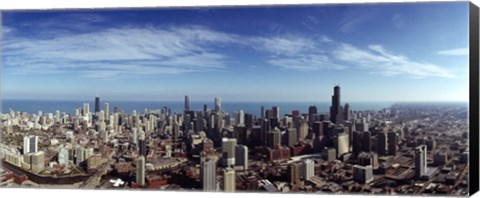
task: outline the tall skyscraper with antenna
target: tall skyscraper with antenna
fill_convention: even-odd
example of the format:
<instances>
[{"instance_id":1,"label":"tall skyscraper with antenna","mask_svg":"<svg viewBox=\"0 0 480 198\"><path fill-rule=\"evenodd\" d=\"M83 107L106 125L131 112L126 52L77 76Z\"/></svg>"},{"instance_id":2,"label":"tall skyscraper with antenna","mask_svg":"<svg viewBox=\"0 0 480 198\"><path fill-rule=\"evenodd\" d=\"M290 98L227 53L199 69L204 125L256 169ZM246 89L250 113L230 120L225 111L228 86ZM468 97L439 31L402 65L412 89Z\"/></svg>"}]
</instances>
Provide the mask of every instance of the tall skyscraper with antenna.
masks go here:
<instances>
[{"instance_id":1,"label":"tall skyscraper with antenna","mask_svg":"<svg viewBox=\"0 0 480 198\"><path fill-rule=\"evenodd\" d=\"M334 123L336 124L341 122L343 117L342 106L341 108L340 91L340 86L338 85L337 84L334 88L334 94L332 97L332 105L330 108L330 120Z\"/></svg>"}]
</instances>

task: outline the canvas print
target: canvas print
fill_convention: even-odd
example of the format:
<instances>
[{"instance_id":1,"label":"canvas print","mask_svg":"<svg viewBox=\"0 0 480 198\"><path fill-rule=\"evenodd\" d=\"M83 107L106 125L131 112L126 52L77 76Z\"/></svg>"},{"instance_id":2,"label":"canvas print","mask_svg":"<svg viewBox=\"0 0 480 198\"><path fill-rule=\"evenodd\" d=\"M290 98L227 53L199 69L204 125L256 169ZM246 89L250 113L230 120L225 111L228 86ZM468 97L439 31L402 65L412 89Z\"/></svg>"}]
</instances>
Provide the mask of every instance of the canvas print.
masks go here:
<instances>
[{"instance_id":1,"label":"canvas print","mask_svg":"<svg viewBox=\"0 0 480 198\"><path fill-rule=\"evenodd\" d=\"M1 40L1 101L0 188L48 188L232 192L358 194L406 195L469 195L469 69L469 2L434 2L430 3L402 3L321 5L182 7L118 9L15 10L2 11Z\"/></svg>"}]
</instances>

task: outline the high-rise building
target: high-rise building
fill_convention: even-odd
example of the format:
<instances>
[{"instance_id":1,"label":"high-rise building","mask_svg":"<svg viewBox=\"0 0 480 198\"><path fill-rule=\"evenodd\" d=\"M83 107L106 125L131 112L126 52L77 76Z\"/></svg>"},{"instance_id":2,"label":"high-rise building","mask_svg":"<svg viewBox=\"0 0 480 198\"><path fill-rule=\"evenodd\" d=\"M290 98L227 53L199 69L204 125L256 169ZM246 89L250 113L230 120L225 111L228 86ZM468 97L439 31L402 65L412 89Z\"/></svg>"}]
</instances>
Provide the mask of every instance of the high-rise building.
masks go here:
<instances>
[{"instance_id":1,"label":"high-rise building","mask_svg":"<svg viewBox=\"0 0 480 198\"><path fill-rule=\"evenodd\" d=\"M31 156L31 168L33 173L38 173L44 170L45 168L45 153L42 151L38 151L40 152L33 153Z\"/></svg>"},{"instance_id":2,"label":"high-rise building","mask_svg":"<svg viewBox=\"0 0 480 198\"><path fill-rule=\"evenodd\" d=\"M99 113L100 111L100 99L97 95L95 98L95 114Z\"/></svg>"},{"instance_id":3,"label":"high-rise building","mask_svg":"<svg viewBox=\"0 0 480 198\"><path fill-rule=\"evenodd\" d=\"M107 120L110 120L110 108L109 103L105 103L104 106L104 116L105 118L103 119Z\"/></svg>"},{"instance_id":4,"label":"high-rise building","mask_svg":"<svg viewBox=\"0 0 480 198\"><path fill-rule=\"evenodd\" d=\"M229 167L228 167L224 169L224 191L227 192L235 192L236 187L235 176L236 178L235 170Z\"/></svg>"},{"instance_id":5,"label":"high-rise building","mask_svg":"<svg viewBox=\"0 0 480 198\"><path fill-rule=\"evenodd\" d=\"M337 151L337 158L338 158L344 154L349 152L349 140L348 133L341 133L336 137L335 146L335 147Z\"/></svg>"},{"instance_id":6,"label":"high-rise building","mask_svg":"<svg viewBox=\"0 0 480 198\"><path fill-rule=\"evenodd\" d=\"M238 166L242 166L244 170L247 170L248 168L248 147L244 145L236 145L235 150L235 165Z\"/></svg>"},{"instance_id":7,"label":"high-rise building","mask_svg":"<svg viewBox=\"0 0 480 198\"><path fill-rule=\"evenodd\" d=\"M306 159L304 162L303 166L304 168L303 175L303 179L308 179L314 176L315 176L315 166L314 168L315 163L314 161L310 159Z\"/></svg>"},{"instance_id":8,"label":"high-rise building","mask_svg":"<svg viewBox=\"0 0 480 198\"><path fill-rule=\"evenodd\" d=\"M272 108L273 116L274 118L279 119L280 119L280 107L278 106L273 106Z\"/></svg>"},{"instance_id":9,"label":"high-rise building","mask_svg":"<svg viewBox=\"0 0 480 198\"><path fill-rule=\"evenodd\" d=\"M281 145L282 133L278 128L276 128L272 131L267 132L267 146L271 148L273 148Z\"/></svg>"},{"instance_id":10,"label":"high-rise building","mask_svg":"<svg viewBox=\"0 0 480 198\"><path fill-rule=\"evenodd\" d=\"M208 161L203 161L201 164L201 179L202 183L203 191L216 191L217 182L216 179L216 162L213 160L206 160Z\"/></svg>"},{"instance_id":11,"label":"high-rise building","mask_svg":"<svg viewBox=\"0 0 480 198\"><path fill-rule=\"evenodd\" d=\"M77 166L81 163L85 161L85 148L84 148L80 146L75 149L75 162Z\"/></svg>"},{"instance_id":12,"label":"high-rise building","mask_svg":"<svg viewBox=\"0 0 480 198\"><path fill-rule=\"evenodd\" d=\"M427 146L425 145L420 145L415 148L415 177L416 179L420 179L422 176L426 174L427 168Z\"/></svg>"},{"instance_id":13,"label":"high-rise building","mask_svg":"<svg viewBox=\"0 0 480 198\"><path fill-rule=\"evenodd\" d=\"M188 95L185 95L185 101L183 102L185 102L184 106L184 110L189 111L190 109L190 99Z\"/></svg>"},{"instance_id":14,"label":"high-rise building","mask_svg":"<svg viewBox=\"0 0 480 198\"><path fill-rule=\"evenodd\" d=\"M265 110L263 104L261 107L261 114L260 115L262 119L265 118Z\"/></svg>"},{"instance_id":15,"label":"high-rise building","mask_svg":"<svg viewBox=\"0 0 480 198\"><path fill-rule=\"evenodd\" d=\"M394 132L389 132L388 135L388 151L389 155L391 155L396 156L397 152L397 134Z\"/></svg>"},{"instance_id":16,"label":"high-rise building","mask_svg":"<svg viewBox=\"0 0 480 198\"><path fill-rule=\"evenodd\" d=\"M29 136L24 136L24 140L23 141L24 145L23 146L23 153L26 154L30 153L34 153L38 152L38 136L31 135Z\"/></svg>"},{"instance_id":17,"label":"high-rise building","mask_svg":"<svg viewBox=\"0 0 480 198\"><path fill-rule=\"evenodd\" d=\"M343 111L344 116L343 114L343 119L347 121L351 119L351 116L350 107L349 103L346 103L344 107L344 113Z\"/></svg>"},{"instance_id":18,"label":"high-rise building","mask_svg":"<svg viewBox=\"0 0 480 198\"><path fill-rule=\"evenodd\" d=\"M374 180L373 175L373 169L371 165L365 166L354 165L353 168L353 179L358 182L364 184L372 182Z\"/></svg>"},{"instance_id":19,"label":"high-rise building","mask_svg":"<svg viewBox=\"0 0 480 198\"><path fill-rule=\"evenodd\" d=\"M224 166L230 166L235 164L235 148L237 144L237 140L234 138L223 138L222 141L222 157L223 161L222 161Z\"/></svg>"},{"instance_id":20,"label":"high-rise building","mask_svg":"<svg viewBox=\"0 0 480 198\"><path fill-rule=\"evenodd\" d=\"M330 108L330 119L333 123L338 124L342 122L342 118L343 116L340 97L340 85L339 87L338 85L334 87L334 94L332 97L332 105Z\"/></svg>"},{"instance_id":21,"label":"high-rise building","mask_svg":"<svg viewBox=\"0 0 480 198\"><path fill-rule=\"evenodd\" d=\"M315 119L316 114L317 116L317 107L315 106L310 106L309 109L309 115L308 119L309 123L309 126L312 126L313 122L317 121Z\"/></svg>"},{"instance_id":22,"label":"high-rise building","mask_svg":"<svg viewBox=\"0 0 480 198\"><path fill-rule=\"evenodd\" d=\"M214 100L215 106L215 112L221 112L221 98L219 97L215 97L215 102Z\"/></svg>"},{"instance_id":23,"label":"high-rise building","mask_svg":"<svg viewBox=\"0 0 480 198\"><path fill-rule=\"evenodd\" d=\"M136 181L137 185L144 186L145 184L145 160L144 156L139 156L138 160L137 158L136 171Z\"/></svg>"},{"instance_id":24,"label":"high-rise building","mask_svg":"<svg viewBox=\"0 0 480 198\"><path fill-rule=\"evenodd\" d=\"M298 163L291 163L290 165L289 163L287 170L289 177L289 183L294 184L298 184L300 180L300 164Z\"/></svg>"},{"instance_id":25,"label":"high-rise building","mask_svg":"<svg viewBox=\"0 0 480 198\"><path fill-rule=\"evenodd\" d=\"M287 146L292 147L290 146L295 146L298 142L298 133L296 128L288 128L287 131L287 138L288 136Z\"/></svg>"},{"instance_id":26,"label":"high-rise building","mask_svg":"<svg viewBox=\"0 0 480 198\"><path fill-rule=\"evenodd\" d=\"M62 147L59 152L58 155L58 163L62 165L68 165L69 163L69 153L68 149L67 149L63 147Z\"/></svg>"},{"instance_id":27,"label":"high-rise building","mask_svg":"<svg viewBox=\"0 0 480 198\"><path fill-rule=\"evenodd\" d=\"M377 138L377 151L379 155L383 156L387 154L387 137L386 133L382 131L383 132L378 133Z\"/></svg>"},{"instance_id":28,"label":"high-rise building","mask_svg":"<svg viewBox=\"0 0 480 198\"><path fill-rule=\"evenodd\" d=\"M352 136L353 134L352 143L352 152L356 157L362 150L362 132L358 131L353 131Z\"/></svg>"},{"instance_id":29,"label":"high-rise building","mask_svg":"<svg viewBox=\"0 0 480 198\"><path fill-rule=\"evenodd\" d=\"M368 131L364 131L363 133L362 150L366 152L371 152L372 145L371 142L372 142L371 139L371 133Z\"/></svg>"}]
</instances>

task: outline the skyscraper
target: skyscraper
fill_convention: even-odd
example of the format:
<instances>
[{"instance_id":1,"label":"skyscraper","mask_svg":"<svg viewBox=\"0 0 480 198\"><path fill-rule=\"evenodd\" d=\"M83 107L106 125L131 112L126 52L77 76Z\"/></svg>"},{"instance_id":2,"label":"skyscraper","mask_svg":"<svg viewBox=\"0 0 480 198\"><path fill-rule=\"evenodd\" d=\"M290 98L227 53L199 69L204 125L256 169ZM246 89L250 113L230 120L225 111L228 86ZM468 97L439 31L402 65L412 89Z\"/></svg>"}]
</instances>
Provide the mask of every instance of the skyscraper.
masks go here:
<instances>
[{"instance_id":1,"label":"skyscraper","mask_svg":"<svg viewBox=\"0 0 480 198\"><path fill-rule=\"evenodd\" d=\"M298 135L297 128L288 128L287 131L287 138L288 136L287 146L293 146L297 144L298 142Z\"/></svg>"},{"instance_id":2,"label":"skyscraper","mask_svg":"<svg viewBox=\"0 0 480 198\"><path fill-rule=\"evenodd\" d=\"M215 112L220 112L221 110L221 98L219 97L215 97Z\"/></svg>"},{"instance_id":3,"label":"skyscraper","mask_svg":"<svg viewBox=\"0 0 480 198\"><path fill-rule=\"evenodd\" d=\"M340 96L340 88L337 84L334 88L334 94L332 97L332 105L330 108L330 120L334 123L336 124L341 123L342 119L342 112Z\"/></svg>"},{"instance_id":4,"label":"skyscraper","mask_svg":"<svg viewBox=\"0 0 480 198\"><path fill-rule=\"evenodd\" d=\"M32 135L28 136L24 136L24 140L23 151L24 154L33 153L39 152L38 151L38 136L35 136Z\"/></svg>"},{"instance_id":5,"label":"skyscraper","mask_svg":"<svg viewBox=\"0 0 480 198\"><path fill-rule=\"evenodd\" d=\"M58 163L62 165L68 165L69 161L69 151L65 148L61 148L58 154Z\"/></svg>"},{"instance_id":6,"label":"skyscraper","mask_svg":"<svg viewBox=\"0 0 480 198\"><path fill-rule=\"evenodd\" d=\"M335 148L337 151L337 158L338 158L342 155L349 152L349 138L348 133L340 133L336 138L334 144L335 142Z\"/></svg>"},{"instance_id":7,"label":"skyscraper","mask_svg":"<svg viewBox=\"0 0 480 198\"><path fill-rule=\"evenodd\" d=\"M242 166L244 170L248 169L248 147L244 145L236 145L235 150L235 165L240 166Z\"/></svg>"},{"instance_id":8,"label":"skyscraper","mask_svg":"<svg viewBox=\"0 0 480 198\"><path fill-rule=\"evenodd\" d=\"M145 160L144 156L141 156L141 154L137 160L136 169L136 183L141 186L144 186L145 184Z\"/></svg>"},{"instance_id":9,"label":"skyscraper","mask_svg":"<svg viewBox=\"0 0 480 198\"><path fill-rule=\"evenodd\" d=\"M397 134L394 132L389 132L388 135L388 151L389 155L394 155L394 157L397 153Z\"/></svg>"},{"instance_id":10,"label":"skyscraper","mask_svg":"<svg viewBox=\"0 0 480 198\"><path fill-rule=\"evenodd\" d=\"M304 179L308 179L314 176L315 176L315 171L314 173L315 168L315 166L314 168L315 163L314 161L310 159L306 159L304 162L303 167L304 168L303 175L304 173L303 177Z\"/></svg>"},{"instance_id":11,"label":"skyscraper","mask_svg":"<svg viewBox=\"0 0 480 198\"><path fill-rule=\"evenodd\" d=\"M208 161L203 161L201 164L201 179L204 192L205 191L216 191L216 162L213 160L206 160Z\"/></svg>"},{"instance_id":12,"label":"skyscraper","mask_svg":"<svg viewBox=\"0 0 480 198\"><path fill-rule=\"evenodd\" d=\"M422 176L426 174L427 166L427 146L425 145L420 145L415 148L415 177L416 179L420 179Z\"/></svg>"},{"instance_id":13,"label":"skyscraper","mask_svg":"<svg viewBox=\"0 0 480 198\"><path fill-rule=\"evenodd\" d=\"M235 148L237 144L237 140L234 138L223 138L222 141L222 153L223 165L226 166L230 166L235 164Z\"/></svg>"},{"instance_id":14,"label":"skyscraper","mask_svg":"<svg viewBox=\"0 0 480 198\"><path fill-rule=\"evenodd\" d=\"M364 131L363 133L362 150L366 152L371 152L372 145L371 142L372 142L371 139L371 133L368 131Z\"/></svg>"},{"instance_id":15,"label":"skyscraper","mask_svg":"<svg viewBox=\"0 0 480 198\"><path fill-rule=\"evenodd\" d=\"M100 112L100 99L97 95L95 98L95 113L98 114L96 113Z\"/></svg>"},{"instance_id":16,"label":"skyscraper","mask_svg":"<svg viewBox=\"0 0 480 198\"><path fill-rule=\"evenodd\" d=\"M185 95L185 100L184 109L187 111L191 110L190 109L190 99L188 95Z\"/></svg>"},{"instance_id":17,"label":"skyscraper","mask_svg":"<svg viewBox=\"0 0 480 198\"><path fill-rule=\"evenodd\" d=\"M272 109L273 113L273 117L277 119L280 119L280 107L278 106L273 106Z\"/></svg>"},{"instance_id":18,"label":"skyscraper","mask_svg":"<svg viewBox=\"0 0 480 198\"><path fill-rule=\"evenodd\" d=\"M104 106L104 116L105 118L103 119L107 120L110 120L110 108L109 103L105 103Z\"/></svg>"},{"instance_id":19,"label":"skyscraper","mask_svg":"<svg viewBox=\"0 0 480 198\"><path fill-rule=\"evenodd\" d=\"M382 131L383 132L378 133L377 138L377 151L379 155L386 155L387 153L387 148L386 150L387 144L387 137L386 133Z\"/></svg>"},{"instance_id":20,"label":"skyscraper","mask_svg":"<svg viewBox=\"0 0 480 198\"><path fill-rule=\"evenodd\" d=\"M346 103L344 107L344 111L343 113L344 115L343 114L343 119L347 121L351 119L350 107L349 103Z\"/></svg>"},{"instance_id":21,"label":"skyscraper","mask_svg":"<svg viewBox=\"0 0 480 198\"><path fill-rule=\"evenodd\" d=\"M224 169L224 191L227 192L235 192L236 187L235 176L235 170L229 167Z\"/></svg>"}]
</instances>

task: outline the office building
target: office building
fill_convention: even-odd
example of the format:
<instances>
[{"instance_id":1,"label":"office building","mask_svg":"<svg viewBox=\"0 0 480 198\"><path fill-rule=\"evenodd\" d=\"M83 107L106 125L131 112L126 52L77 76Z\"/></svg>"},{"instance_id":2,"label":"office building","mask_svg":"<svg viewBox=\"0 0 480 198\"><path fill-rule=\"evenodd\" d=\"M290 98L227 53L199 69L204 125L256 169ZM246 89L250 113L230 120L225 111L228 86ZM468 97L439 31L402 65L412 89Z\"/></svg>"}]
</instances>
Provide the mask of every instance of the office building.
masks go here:
<instances>
[{"instance_id":1,"label":"office building","mask_svg":"<svg viewBox=\"0 0 480 198\"><path fill-rule=\"evenodd\" d=\"M387 136L388 136L388 151L389 155L391 155L396 156L397 152L397 145L398 141L397 134L394 132L389 132Z\"/></svg>"},{"instance_id":2,"label":"office building","mask_svg":"<svg viewBox=\"0 0 480 198\"><path fill-rule=\"evenodd\" d=\"M366 152L371 152L372 150L372 146L371 133L368 131L364 131L363 134L362 146L362 150Z\"/></svg>"},{"instance_id":3,"label":"office building","mask_svg":"<svg viewBox=\"0 0 480 198\"><path fill-rule=\"evenodd\" d=\"M78 166L83 162L85 161L85 148L84 148L80 146L75 149L75 164Z\"/></svg>"},{"instance_id":4,"label":"office building","mask_svg":"<svg viewBox=\"0 0 480 198\"><path fill-rule=\"evenodd\" d=\"M221 112L221 98L219 97L215 97L215 102L214 100L215 108L215 112Z\"/></svg>"},{"instance_id":5,"label":"office building","mask_svg":"<svg viewBox=\"0 0 480 198\"><path fill-rule=\"evenodd\" d=\"M422 176L426 174L427 168L427 146L425 145L420 145L415 148L415 177L416 179L420 179Z\"/></svg>"},{"instance_id":6,"label":"office building","mask_svg":"<svg viewBox=\"0 0 480 198\"><path fill-rule=\"evenodd\" d=\"M247 170L248 168L248 147L244 145L236 145L235 150L235 165L238 166L242 166L244 170Z\"/></svg>"},{"instance_id":7,"label":"office building","mask_svg":"<svg viewBox=\"0 0 480 198\"><path fill-rule=\"evenodd\" d=\"M31 169L33 173L38 173L44 170L45 168L45 153L42 151L41 151L31 154Z\"/></svg>"},{"instance_id":8,"label":"office building","mask_svg":"<svg viewBox=\"0 0 480 198\"><path fill-rule=\"evenodd\" d=\"M343 119L346 121L349 121L351 118L350 106L349 103L346 103L344 109L343 115Z\"/></svg>"},{"instance_id":9,"label":"office building","mask_svg":"<svg viewBox=\"0 0 480 198\"><path fill-rule=\"evenodd\" d=\"M386 133L382 131L383 132L378 133L377 138L377 153L382 156L388 155L387 154L387 135Z\"/></svg>"},{"instance_id":10,"label":"office building","mask_svg":"<svg viewBox=\"0 0 480 198\"><path fill-rule=\"evenodd\" d=\"M224 191L227 192L235 192L236 187L236 183L235 181L236 177L235 170L229 167L224 169Z\"/></svg>"},{"instance_id":11,"label":"office building","mask_svg":"<svg viewBox=\"0 0 480 198\"><path fill-rule=\"evenodd\" d=\"M314 176L315 176L315 163L314 161L310 159L306 159L305 161L304 159L303 169L304 167L303 173L302 171L303 175L302 178L305 179L309 179Z\"/></svg>"},{"instance_id":12,"label":"office building","mask_svg":"<svg viewBox=\"0 0 480 198\"><path fill-rule=\"evenodd\" d=\"M330 119L333 123L337 124L342 123L342 119L343 115L342 111L340 95L340 85L339 87L338 85L334 87L334 93L332 97L332 104L330 108Z\"/></svg>"},{"instance_id":13,"label":"office building","mask_svg":"<svg viewBox=\"0 0 480 198\"><path fill-rule=\"evenodd\" d=\"M94 108L95 111L96 116L100 111L100 99L97 95L97 97L95 97L95 110Z\"/></svg>"},{"instance_id":14,"label":"office building","mask_svg":"<svg viewBox=\"0 0 480 198\"><path fill-rule=\"evenodd\" d=\"M106 120L110 120L110 108L109 103L105 103L104 106L104 118L102 119Z\"/></svg>"},{"instance_id":15,"label":"office building","mask_svg":"<svg viewBox=\"0 0 480 198\"><path fill-rule=\"evenodd\" d=\"M185 111L189 111L190 109L190 99L188 95L185 95L184 108Z\"/></svg>"},{"instance_id":16,"label":"office building","mask_svg":"<svg viewBox=\"0 0 480 198\"><path fill-rule=\"evenodd\" d=\"M23 153L26 154L30 153L34 153L38 152L38 136L35 136L32 135L28 136L24 136L23 143Z\"/></svg>"},{"instance_id":17,"label":"office building","mask_svg":"<svg viewBox=\"0 0 480 198\"><path fill-rule=\"evenodd\" d=\"M217 190L216 185L217 187L216 174L216 162L213 160L206 160L208 161L203 161L201 164L201 168L200 173L201 177L201 181L203 189L203 191L208 191L210 192L215 191Z\"/></svg>"},{"instance_id":18,"label":"office building","mask_svg":"<svg viewBox=\"0 0 480 198\"><path fill-rule=\"evenodd\" d=\"M267 132L267 146L271 148L277 147L281 145L282 133L278 128L276 128L272 131Z\"/></svg>"},{"instance_id":19,"label":"office building","mask_svg":"<svg viewBox=\"0 0 480 198\"><path fill-rule=\"evenodd\" d=\"M334 143L337 153L337 158L338 158L344 154L348 153L349 151L349 138L348 133L339 133L336 138Z\"/></svg>"},{"instance_id":20,"label":"office building","mask_svg":"<svg viewBox=\"0 0 480 198\"><path fill-rule=\"evenodd\" d=\"M145 160L144 156L141 156L141 154L137 160L136 169L136 181L137 185L144 186L145 184Z\"/></svg>"},{"instance_id":21,"label":"office building","mask_svg":"<svg viewBox=\"0 0 480 198\"><path fill-rule=\"evenodd\" d=\"M369 166L364 166L354 165L353 168L353 179L358 182L364 184L372 182L374 179L373 174L373 170L372 166L368 165Z\"/></svg>"},{"instance_id":22,"label":"office building","mask_svg":"<svg viewBox=\"0 0 480 198\"><path fill-rule=\"evenodd\" d=\"M231 166L235 164L235 148L237 144L237 140L234 138L223 138L222 141L222 158L223 166Z\"/></svg>"},{"instance_id":23,"label":"office building","mask_svg":"<svg viewBox=\"0 0 480 198\"><path fill-rule=\"evenodd\" d=\"M69 153L68 149L67 149L63 147L62 147L59 152L58 155L58 163L62 165L68 165L69 163Z\"/></svg>"},{"instance_id":24,"label":"office building","mask_svg":"<svg viewBox=\"0 0 480 198\"><path fill-rule=\"evenodd\" d=\"M296 128L288 128L287 131L287 138L288 136L287 145L288 147L295 146L298 142L298 133Z\"/></svg>"},{"instance_id":25,"label":"office building","mask_svg":"<svg viewBox=\"0 0 480 198\"><path fill-rule=\"evenodd\" d=\"M298 184L300 181L300 163L292 163L288 165L287 171L289 178L289 183L294 184Z\"/></svg>"},{"instance_id":26,"label":"office building","mask_svg":"<svg viewBox=\"0 0 480 198\"><path fill-rule=\"evenodd\" d=\"M272 108L273 118L280 119L280 107L278 106L273 106Z\"/></svg>"}]
</instances>

